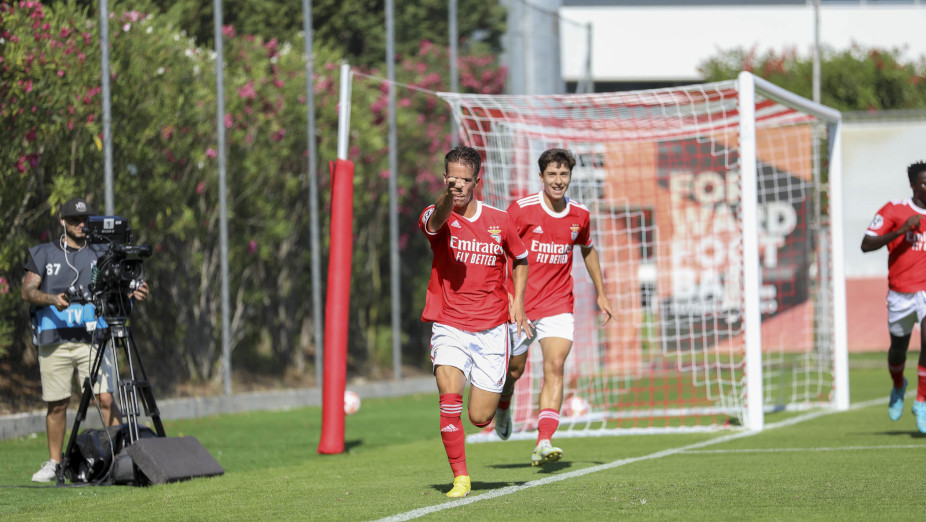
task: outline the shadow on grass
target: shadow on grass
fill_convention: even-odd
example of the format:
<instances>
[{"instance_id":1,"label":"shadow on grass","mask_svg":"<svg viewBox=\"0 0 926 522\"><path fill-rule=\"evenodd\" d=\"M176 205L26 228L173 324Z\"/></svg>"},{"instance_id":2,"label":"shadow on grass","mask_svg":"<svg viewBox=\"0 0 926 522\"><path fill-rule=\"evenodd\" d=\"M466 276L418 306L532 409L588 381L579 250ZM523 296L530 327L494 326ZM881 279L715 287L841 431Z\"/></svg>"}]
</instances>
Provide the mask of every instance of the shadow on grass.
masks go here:
<instances>
[{"instance_id":1,"label":"shadow on grass","mask_svg":"<svg viewBox=\"0 0 926 522\"><path fill-rule=\"evenodd\" d=\"M481 491L500 489L504 487L524 485L526 481L489 482L481 481L471 481L471 494L477 494ZM451 489L453 485L451 481L447 483L437 484L432 484L431 488L442 493L445 493Z\"/></svg>"},{"instance_id":2,"label":"shadow on grass","mask_svg":"<svg viewBox=\"0 0 926 522\"><path fill-rule=\"evenodd\" d=\"M875 434L879 434L895 436L908 436L914 439L926 439L926 434L921 433L914 428L913 430L894 430L878 432L875 432Z\"/></svg>"},{"instance_id":3,"label":"shadow on grass","mask_svg":"<svg viewBox=\"0 0 926 522\"><path fill-rule=\"evenodd\" d=\"M552 463L548 463L541 467L536 467L537 471L545 473L554 472L572 467L572 461L559 461ZM512 463L508 464L498 464L487 466L496 469L511 469L532 468L531 463ZM596 463L593 463L594 465L601 464L600 462Z\"/></svg>"}]
</instances>

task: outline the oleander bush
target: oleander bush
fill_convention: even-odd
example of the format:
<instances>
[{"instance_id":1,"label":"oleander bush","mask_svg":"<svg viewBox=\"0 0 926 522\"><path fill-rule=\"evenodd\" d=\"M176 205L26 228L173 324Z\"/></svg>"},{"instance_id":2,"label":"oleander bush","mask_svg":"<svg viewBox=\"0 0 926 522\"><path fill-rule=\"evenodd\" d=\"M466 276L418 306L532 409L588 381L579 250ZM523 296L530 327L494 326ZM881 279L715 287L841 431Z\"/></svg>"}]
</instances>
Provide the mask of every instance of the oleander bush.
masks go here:
<instances>
[{"instance_id":1,"label":"oleander bush","mask_svg":"<svg viewBox=\"0 0 926 522\"><path fill-rule=\"evenodd\" d=\"M308 162L318 166L323 284L327 261L329 193L327 162L336 158L340 51L318 40L313 51L313 90L316 104L317 158L308 158L305 45L300 34L288 41L242 34L230 25L223 27L225 115L216 118L216 54L187 35L173 11L163 13L143 2L134 2L132 11L115 2L109 17L114 213L129 219L136 244L151 244L155 253L144 262L152 298L134 308L132 326L149 374L157 375L155 386L165 391L185 382L216 383L222 376L217 120L224 125L227 141L228 250L231 298L230 329L234 371L264 374L280 382L285 375L309 375L314 355L312 310ZM4 137L0 153L0 355L16 367L33 365L27 308L18 295L27 247L59 236L56 217L60 203L75 195L86 196L99 214L104 212L104 157L99 18L76 2L0 2L0 123ZM391 366L387 90L384 68L354 68L349 158L354 162L354 246L349 359L350 372L370 376ZM432 92L447 89L447 49L422 40L412 54L400 56L397 64L398 202L400 217L403 361L411 366L427 367L427 332L419 319L430 265L428 245L417 233L416 218L438 191L443 154L451 143L450 112ZM500 93L506 75L493 56L475 49L459 58L461 86L467 92Z\"/></svg>"}]
</instances>

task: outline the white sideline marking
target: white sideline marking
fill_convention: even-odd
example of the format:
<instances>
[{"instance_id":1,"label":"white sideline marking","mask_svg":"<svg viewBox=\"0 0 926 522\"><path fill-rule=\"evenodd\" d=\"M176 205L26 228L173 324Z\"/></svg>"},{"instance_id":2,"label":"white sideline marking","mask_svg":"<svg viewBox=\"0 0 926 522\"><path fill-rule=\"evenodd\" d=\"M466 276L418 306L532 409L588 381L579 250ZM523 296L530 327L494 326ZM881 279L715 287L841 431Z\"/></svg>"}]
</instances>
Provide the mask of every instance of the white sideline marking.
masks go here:
<instances>
[{"instance_id":1,"label":"white sideline marking","mask_svg":"<svg viewBox=\"0 0 926 522\"><path fill-rule=\"evenodd\" d=\"M682 452L686 454L712 454L755 453L774 452L778 453L783 452L817 452L840 451L874 450L893 449L926 449L926 445L921 444L917 445L893 445L871 446L835 447L811 448L780 448L748 449L712 450L695 450Z\"/></svg>"},{"instance_id":2,"label":"white sideline marking","mask_svg":"<svg viewBox=\"0 0 926 522\"><path fill-rule=\"evenodd\" d=\"M547 477L515 486L510 486L485 492L474 496L422 508L379 519L377 522L396 522L414 519L437 512L503 496L531 488L574 478L638 462L666 457L682 453L693 452L698 449L763 433L763 431L743 431L713 439L677 448L665 450L639 457L618 460L613 462ZM764 429L773 429L793 425L837 412L833 410L824 410L816 412L812 412L775 423L767 424ZM850 410L858 409L883 404L886 399L880 398L851 405Z\"/></svg>"}]
</instances>

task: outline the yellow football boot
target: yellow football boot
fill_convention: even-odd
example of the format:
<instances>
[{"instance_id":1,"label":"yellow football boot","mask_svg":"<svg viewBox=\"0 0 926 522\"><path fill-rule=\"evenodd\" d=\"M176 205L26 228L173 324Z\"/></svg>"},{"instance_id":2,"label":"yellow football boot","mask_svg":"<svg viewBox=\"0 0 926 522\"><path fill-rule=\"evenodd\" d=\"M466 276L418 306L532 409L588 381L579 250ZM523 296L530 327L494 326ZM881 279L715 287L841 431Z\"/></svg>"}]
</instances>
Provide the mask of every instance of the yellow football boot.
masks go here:
<instances>
[{"instance_id":1,"label":"yellow football boot","mask_svg":"<svg viewBox=\"0 0 926 522\"><path fill-rule=\"evenodd\" d=\"M471 483L469 475L462 475L455 477L452 489L446 493L446 496L452 498L461 498L466 496L471 491Z\"/></svg>"}]
</instances>

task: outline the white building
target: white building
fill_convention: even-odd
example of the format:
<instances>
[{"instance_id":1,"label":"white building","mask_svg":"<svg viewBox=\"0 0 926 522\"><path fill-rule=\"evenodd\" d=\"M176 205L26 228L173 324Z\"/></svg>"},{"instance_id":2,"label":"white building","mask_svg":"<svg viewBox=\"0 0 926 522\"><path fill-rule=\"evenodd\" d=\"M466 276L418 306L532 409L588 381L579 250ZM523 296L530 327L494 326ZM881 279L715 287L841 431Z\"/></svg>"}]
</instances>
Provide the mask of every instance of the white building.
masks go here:
<instances>
[{"instance_id":1,"label":"white building","mask_svg":"<svg viewBox=\"0 0 926 522\"><path fill-rule=\"evenodd\" d=\"M814 42L814 0L760 0L744 1L722 0L508 0L513 4L536 6L532 11L549 10L559 3L562 77L570 87L585 78L589 28L591 32L591 76L598 91L701 82L698 65L721 51L739 48L759 51L795 49L800 55L811 56ZM926 38L922 35L926 24L926 0L821 0L819 14L821 45L838 50L848 49L854 44L885 49L900 48L911 58L926 56ZM538 27L538 38L550 37L543 27ZM509 23L509 32L519 28Z\"/></svg>"},{"instance_id":2,"label":"white building","mask_svg":"<svg viewBox=\"0 0 926 522\"><path fill-rule=\"evenodd\" d=\"M704 81L698 66L719 53L735 49L752 50L759 54L792 50L809 58L813 53L817 20L821 47L841 52L856 46L863 48L899 49L904 59L926 64L926 0L821 0L817 18L814 0L503 0L509 9L507 51L511 94L551 94L581 91L605 92L692 84ZM844 114L843 137L843 227L844 261L849 312L850 348L862 350L885 348L888 341L884 297L886 293L887 249L864 255L859 248L865 229L877 210L888 200L908 198L911 194L905 171L910 162L926 159L926 112L922 111L876 115Z\"/></svg>"}]
</instances>

